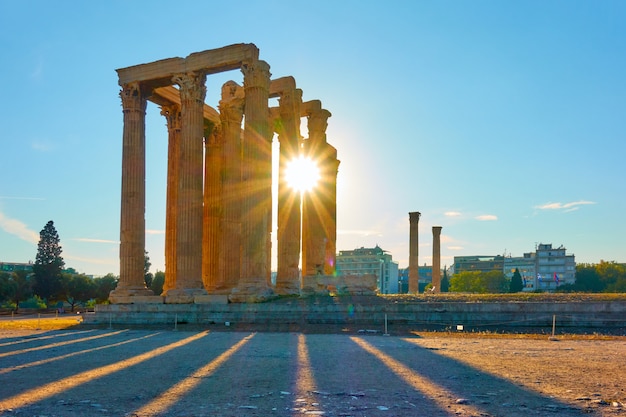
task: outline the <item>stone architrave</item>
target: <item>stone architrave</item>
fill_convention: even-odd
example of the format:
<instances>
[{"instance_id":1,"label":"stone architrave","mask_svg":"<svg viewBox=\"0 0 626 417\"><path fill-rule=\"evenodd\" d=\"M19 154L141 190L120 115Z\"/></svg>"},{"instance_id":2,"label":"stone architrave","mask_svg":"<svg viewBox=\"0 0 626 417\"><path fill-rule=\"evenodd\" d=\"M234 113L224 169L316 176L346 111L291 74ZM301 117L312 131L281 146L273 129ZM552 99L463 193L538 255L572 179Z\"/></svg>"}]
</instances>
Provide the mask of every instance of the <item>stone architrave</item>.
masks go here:
<instances>
[{"instance_id":1,"label":"stone architrave","mask_svg":"<svg viewBox=\"0 0 626 417\"><path fill-rule=\"evenodd\" d=\"M167 175L166 208L165 251L165 279L163 287L163 292L165 293L176 286L176 212L178 189L178 172L180 160L180 146L181 112L179 104L162 105L161 114L166 117L168 130L168 152Z\"/></svg>"},{"instance_id":2,"label":"stone architrave","mask_svg":"<svg viewBox=\"0 0 626 417\"><path fill-rule=\"evenodd\" d=\"M233 302L260 301L272 296L273 292L270 287L270 260L272 198L271 181L272 165L271 144L272 132L269 126L269 108L268 103L270 78L269 65L263 61L253 61L242 64L244 79L245 107L244 139L242 149L242 187L243 197L241 217L242 249L242 259L240 281L229 297Z\"/></svg>"},{"instance_id":3,"label":"stone architrave","mask_svg":"<svg viewBox=\"0 0 626 417\"><path fill-rule=\"evenodd\" d=\"M202 242L203 220L203 140L204 133L203 114L204 99L206 92L205 82L206 78L204 73L191 73L178 74L173 78L173 82L179 85L181 102L181 128L179 164L178 195L176 214L176 264L177 268L176 277L176 286L165 293L167 303L193 303L194 295L206 295L202 280Z\"/></svg>"},{"instance_id":4,"label":"stone architrave","mask_svg":"<svg viewBox=\"0 0 626 417\"><path fill-rule=\"evenodd\" d=\"M145 252L145 125L146 97L141 85L137 81L122 85L121 95L124 119L122 165L122 175L120 241L120 278L116 289L110 293L109 298L113 303L131 303L141 299L145 302L148 297L154 297L153 292L146 288L144 277Z\"/></svg>"},{"instance_id":5,"label":"stone architrave","mask_svg":"<svg viewBox=\"0 0 626 417\"><path fill-rule=\"evenodd\" d=\"M227 294L238 285L241 268L241 215L242 193L241 186L242 164L241 154L242 150L242 123L244 111L244 95L243 88L233 81L228 81L222 86L221 99L219 105L223 141L222 152L222 210L220 236L220 245L221 243L219 274L221 281L216 286L212 293Z\"/></svg>"},{"instance_id":6,"label":"stone architrave","mask_svg":"<svg viewBox=\"0 0 626 417\"><path fill-rule=\"evenodd\" d=\"M275 291L280 294L298 294L300 290L299 264L300 260L301 220L301 196L300 191L289 187L286 178L286 170L289 162L299 157L301 152L300 123L300 107L302 100L302 91L296 88L295 80L291 77L285 77L271 82L270 91L279 97L278 117L275 122L279 143L278 193L277 212L277 271Z\"/></svg>"},{"instance_id":7,"label":"stone architrave","mask_svg":"<svg viewBox=\"0 0 626 417\"><path fill-rule=\"evenodd\" d=\"M437 293L441 291L441 282L440 247L440 238L442 227L440 226L432 226L433 240L433 244L432 267L432 278L433 292L437 292Z\"/></svg>"},{"instance_id":8,"label":"stone architrave","mask_svg":"<svg viewBox=\"0 0 626 417\"><path fill-rule=\"evenodd\" d=\"M419 252L418 237L418 225L421 214L420 212L410 212L409 215L410 227L409 262L409 285L408 292L411 294L415 294L419 293L419 283L418 256Z\"/></svg>"},{"instance_id":9,"label":"stone architrave","mask_svg":"<svg viewBox=\"0 0 626 417\"><path fill-rule=\"evenodd\" d=\"M222 192L221 186L222 178L221 174L222 150L223 142L221 129L207 122L205 126L205 153L203 223L202 268L202 279L205 289L212 294L221 286L222 280L219 274L221 238Z\"/></svg>"},{"instance_id":10,"label":"stone architrave","mask_svg":"<svg viewBox=\"0 0 626 417\"><path fill-rule=\"evenodd\" d=\"M327 119L332 115L329 111L321 108L321 102L315 101L305 103L305 110L308 120L309 138L304 141L304 153L316 163L320 172L320 181L314 190L304 193L303 198L302 221L302 242L303 276L314 275L333 275L335 270L336 246L336 183L338 166L337 153L336 149L326 142Z\"/></svg>"}]
</instances>

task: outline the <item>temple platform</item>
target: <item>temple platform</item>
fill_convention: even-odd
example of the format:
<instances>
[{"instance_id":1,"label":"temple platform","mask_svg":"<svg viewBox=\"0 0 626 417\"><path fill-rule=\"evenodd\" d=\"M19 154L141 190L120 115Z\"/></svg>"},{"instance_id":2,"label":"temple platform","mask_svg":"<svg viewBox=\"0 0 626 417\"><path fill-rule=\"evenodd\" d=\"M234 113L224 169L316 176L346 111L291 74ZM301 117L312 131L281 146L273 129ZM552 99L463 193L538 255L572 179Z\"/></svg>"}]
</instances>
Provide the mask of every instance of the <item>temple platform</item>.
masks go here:
<instances>
[{"instance_id":1,"label":"temple platform","mask_svg":"<svg viewBox=\"0 0 626 417\"><path fill-rule=\"evenodd\" d=\"M327 332L370 330L380 332L393 331L401 333L413 330L456 330L471 331L513 329L518 332L527 329L538 329L550 333L554 321L557 328L597 329L611 329L626 332L626 300L540 301L470 301L439 299L435 296L418 296L410 298L371 296L315 296L311 297L284 297L261 303L225 303L223 299L199 304L163 304L147 303L98 305L94 313L84 314L84 325L127 327L171 327L186 326L194 329Z\"/></svg>"}]
</instances>

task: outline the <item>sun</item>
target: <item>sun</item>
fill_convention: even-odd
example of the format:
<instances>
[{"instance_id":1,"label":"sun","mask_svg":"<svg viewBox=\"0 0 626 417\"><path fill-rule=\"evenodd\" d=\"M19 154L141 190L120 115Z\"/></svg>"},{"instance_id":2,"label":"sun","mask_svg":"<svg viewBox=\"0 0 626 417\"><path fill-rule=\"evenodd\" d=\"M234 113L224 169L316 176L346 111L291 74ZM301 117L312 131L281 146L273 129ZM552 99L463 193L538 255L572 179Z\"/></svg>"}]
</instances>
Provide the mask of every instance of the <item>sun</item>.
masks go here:
<instances>
[{"instance_id":1,"label":"sun","mask_svg":"<svg viewBox=\"0 0 626 417\"><path fill-rule=\"evenodd\" d=\"M300 155L299 157L288 162L286 167L285 178L288 186L300 192L304 192L309 191L316 186L317 183L320 178L320 174L319 169L314 161L309 158Z\"/></svg>"}]
</instances>

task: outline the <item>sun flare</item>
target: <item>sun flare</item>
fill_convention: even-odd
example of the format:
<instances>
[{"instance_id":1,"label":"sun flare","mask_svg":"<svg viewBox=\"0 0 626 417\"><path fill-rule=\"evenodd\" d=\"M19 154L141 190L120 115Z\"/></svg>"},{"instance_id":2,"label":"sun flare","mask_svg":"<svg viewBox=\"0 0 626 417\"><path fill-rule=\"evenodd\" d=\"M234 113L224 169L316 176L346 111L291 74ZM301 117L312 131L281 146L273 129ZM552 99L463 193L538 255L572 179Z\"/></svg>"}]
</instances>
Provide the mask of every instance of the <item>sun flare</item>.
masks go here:
<instances>
[{"instance_id":1,"label":"sun flare","mask_svg":"<svg viewBox=\"0 0 626 417\"><path fill-rule=\"evenodd\" d=\"M299 157L288 162L286 167L285 178L289 187L301 192L309 191L315 187L320 177L319 169L314 161L307 157L299 156Z\"/></svg>"}]
</instances>

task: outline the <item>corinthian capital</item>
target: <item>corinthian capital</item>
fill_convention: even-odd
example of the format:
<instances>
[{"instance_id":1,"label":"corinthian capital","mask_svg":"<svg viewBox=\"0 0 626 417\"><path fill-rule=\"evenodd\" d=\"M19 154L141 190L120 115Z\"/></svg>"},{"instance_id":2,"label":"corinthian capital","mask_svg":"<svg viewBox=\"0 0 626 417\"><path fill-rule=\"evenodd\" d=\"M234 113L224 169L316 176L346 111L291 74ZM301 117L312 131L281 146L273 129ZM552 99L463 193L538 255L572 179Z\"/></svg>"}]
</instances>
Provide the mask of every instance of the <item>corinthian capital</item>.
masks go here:
<instances>
[{"instance_id":1,"label":"corinthian capital","mask_svg":"<svg viewBox=\"0 0 626 417\"><path fill-rule=\"evenodd\" d=\"M253 61L251 62L247 62L242 65L241 70L244 76L244 89L258 87L265 89L269 91L270 81L271 74L269 70L270 68L269 64L264 61Z\"/></svg>"},{"instance_id":2,"label":"corinthian capital","mask_svg":"<svg viewBox=\"0 0 626 417\"><path fill-rule=\"evenodd\" d=\"M203 103L206 95L206 74L194 72L188 72L190 73L177 74L172 78L172 82L180 87L180 92L181 100L190 101L194 101Z\"/></svg>"},{"instance_id":3,"label":"corinthian capital","mask_svg":"<svg viewBox=\"0 0 626 417\"><path fill-rule=\"evenodd\" d=\"M181 127L181 112L180 105L176 104L171 104L169 105L165 105L161 106L161 114L165 117L167 121L167 125L169 130L179 130Z\"/></svg>"},{"instance_id":4,"label":"corinthian capital","mask_svg":"<svg viewBox=\"0 0 626 417\"><path fill-rule=\"evenodd\" d=\"M141 87L138 82L133 82L122 85L122 89L120 92L120 96L122 101L123 111L140 111L145 113L147 101L146 100L142 93Z\"/></svg>"}]
</instances>

